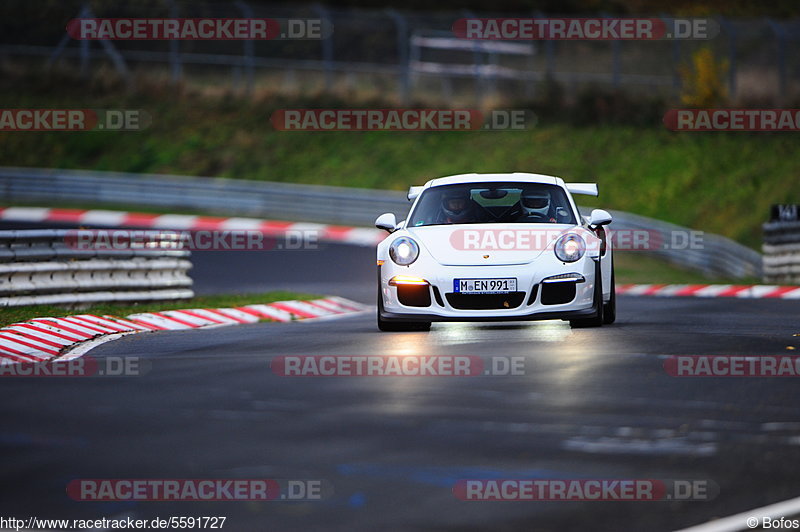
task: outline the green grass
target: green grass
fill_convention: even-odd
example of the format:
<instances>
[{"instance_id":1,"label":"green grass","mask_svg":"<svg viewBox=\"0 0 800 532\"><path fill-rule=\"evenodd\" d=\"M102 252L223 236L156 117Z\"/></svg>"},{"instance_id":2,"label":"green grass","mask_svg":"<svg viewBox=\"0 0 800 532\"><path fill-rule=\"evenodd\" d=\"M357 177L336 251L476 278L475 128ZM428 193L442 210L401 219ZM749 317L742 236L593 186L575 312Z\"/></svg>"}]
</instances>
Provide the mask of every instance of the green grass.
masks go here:
<instances>
[{"instance_id":1,"label":"green grass","mask_svg":"<svg viewBox=\"0 0 800 532\"><path fill-rule=\"evenodd\" d=\"M728 236L754 248L760 248L760 226L768 217L770 204L800 201L800 157L796 133L677 133L666 130L659 122L647 127L609 124L579 127L543 119L535 129L526 131L483 132L279 132L268 123L272 110L284 108L342 106L341 102L312 99L289 101L270 96L252 101L141 91L128 94L92 88L61 87L58 93L38 89L22 90L11 79L0 82L0 94L7 107L145 108L154 118L150 128L140 132L0 133L0 165L8 165L181 174L403 190L433 177L457 173L528 171L558 175L569 181L595 180L600 184L601 198L580 198L582 204L629 211Z\"/></svg>"},{"instance_id":2,"label":"green grass","mask_svg":"<svg viewBox=\"0 0 800 532\"><path fill-rule=\"evenodd\" d=\"M78 310L56 305L41 305L22 307L9 307L0 309L0 327L38 317L57 317L80 314L112 315L122 317L135 313L197 308L225 308L297 299L313 299L321 297L317 295L280 291L259 294L247 294L201 296L186 300L167 302L150 302L132 305L124 304L120 305L102 304Z\"/></svg>"}]
</instances>

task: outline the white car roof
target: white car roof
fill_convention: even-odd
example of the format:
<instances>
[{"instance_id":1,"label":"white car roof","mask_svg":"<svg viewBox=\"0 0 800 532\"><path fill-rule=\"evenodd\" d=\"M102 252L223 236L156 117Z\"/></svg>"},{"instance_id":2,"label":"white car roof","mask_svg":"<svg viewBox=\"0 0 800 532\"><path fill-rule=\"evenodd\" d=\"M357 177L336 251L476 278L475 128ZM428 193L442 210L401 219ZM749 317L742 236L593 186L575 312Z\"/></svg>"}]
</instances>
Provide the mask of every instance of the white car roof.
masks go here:
<instances>
[{"instance_id":1,"label":"white car roof","mask_svg":"<svg viewBox=\"0 0 800 532\"><path fill-rule=\"evenodd\" d=\"M564 186L564 182L561 178L553 176L539 174L515 172L516 173L486 174L480 174L476 173L455 175L433 179L426 183L425 188L438 186L472 182L522 182L539 183Z\"/></svg>"}]
</instances>

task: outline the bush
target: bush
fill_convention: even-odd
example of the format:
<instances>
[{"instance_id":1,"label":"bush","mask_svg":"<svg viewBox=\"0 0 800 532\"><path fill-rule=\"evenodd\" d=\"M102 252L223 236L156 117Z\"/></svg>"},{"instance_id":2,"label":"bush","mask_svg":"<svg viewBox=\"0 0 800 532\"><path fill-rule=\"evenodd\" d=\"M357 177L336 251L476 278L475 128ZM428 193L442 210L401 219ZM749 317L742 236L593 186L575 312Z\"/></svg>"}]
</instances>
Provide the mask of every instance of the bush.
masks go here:
<instances>
[{"instance_id":1,"label":"bush","mask_svg":"<svg viewBox=\"0 0 800 532\"><path fill-rule=\"evenodd\" d=\"M703 47L692 54L690 65L682 65L678 70L683 83L681 97L681 103L687 107L708 108L722 106L728 101L728 95L724 80L728 70L728 60L717 60L709 47Z\"/></svg>"}]
</instances>

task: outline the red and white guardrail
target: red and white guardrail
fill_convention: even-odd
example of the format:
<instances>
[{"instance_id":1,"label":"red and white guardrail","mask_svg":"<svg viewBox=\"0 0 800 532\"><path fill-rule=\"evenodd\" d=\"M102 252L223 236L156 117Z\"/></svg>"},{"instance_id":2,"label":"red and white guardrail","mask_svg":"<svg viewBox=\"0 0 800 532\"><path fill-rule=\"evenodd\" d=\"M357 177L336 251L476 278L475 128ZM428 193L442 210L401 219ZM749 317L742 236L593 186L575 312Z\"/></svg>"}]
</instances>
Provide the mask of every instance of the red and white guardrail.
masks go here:
<instances>
[{"instance_id":1,"label":"red and white guardrail","mask_svg":"<svg viewBox=\"0 0 800 532\"><path fill-rule=\"evenodd\" d=\"M378 229L311 223L282 221L240 217L215 217L192 215L146 213L95 209L91 210L33 207L0 207L0 220L41 223L46 222L108 227L126 227L171 230L202 231L223 231L228 230L257 231L269 236L279 237L300 232L315 231L318 235L318 240L368 246L376 245L386 237L386 232Z\"/></svg>"},{"instance_id":2,"label":"red and white guardrail","mask_svg":"<svg viewBox=\"0 0 800 532\"><path fill-rule=\"evenodd\" d=\"M800 286L760 285L696 284L623 284L616 287L617 295L640 296L681 297L708 297L763 298L792 299L800 299Z\"/></svg>"},{"instance_id":3,"label":"red and white guardrail","mask_svg":"<svg viewBox=\"0 0 800 532\"><path fill-rule=\"evenodd\" d=\"M185 329L253 323L263 320L285 322L297 319L326 318L364 311L370 307L339 297L328 297L306 301L291 300L265 304L255 304L232 308L210 308L175 310L133 314L124 318L108 315L101 316L84 314L62 317L42 317L0 328L0 364L44 362L58 357L79 344L112 334Z\"/></svg>"}]
</instances>

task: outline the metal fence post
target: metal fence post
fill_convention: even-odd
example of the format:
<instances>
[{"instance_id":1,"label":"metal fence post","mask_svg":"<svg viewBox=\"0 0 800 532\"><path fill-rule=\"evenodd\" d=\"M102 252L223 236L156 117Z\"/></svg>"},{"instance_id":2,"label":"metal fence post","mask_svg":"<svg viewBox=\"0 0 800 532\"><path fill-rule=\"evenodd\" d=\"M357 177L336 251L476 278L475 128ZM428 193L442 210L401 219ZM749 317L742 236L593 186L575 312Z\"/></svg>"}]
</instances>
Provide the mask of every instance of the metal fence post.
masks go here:
<instances>
[{"instance_id":1,"label":"metal fence post","mask_svg":"<svg viewBox=\"0 0 800 532\"><path fill-rule=\"evenodd\" d=\"M333 58L334 52L333 48L332 35L322 40L322 50L324 66L325 84L326 91L331 91L333 84ZM313 8L319 15L321 19L328 20L330 21L329 10L324 6L318 3L314 3Z\"/></svg>"},{"instance_id":2,"label":"metal fence post","mask_svg":"<svg viewBox=\"0 0 800 532\"><path fill-rule=\"evenodd\" d=\"M545 40L546 66L546 74L547 78L551 79L555 78L556 63L555 42L551 39Z\"/></svg>"},{"instance_id":3,"label":"metal fence post","mask_svg":"<svg viewBox=\"0 0 800 532\"><path fill-rule=\"evenodd\" d=\"M682 85L682 81L680 75L681 50L680 45L680 39L672 39L671 56L672 54L672 76L673 80L672 85L676 94L679 92ZM674 19L668 15L662 13L660 16L666 27L674 27Z\"/></svg>"},{"instance_id":4,"label":"metal fence post","mask_svg":"<svg viewBox=\"0 0 800 532\"><path fill-rule=\"evenodd\" d=\"M416 40L415 35L411 35L409 41L409 91L413 90L418 84L419 75L416 70L418 67L416 66L419 63L421 54L421 49ZM415 65L415 67L412 69L411 65Z\"/></svg>"},{"instance_id":5,"label":"metal fence post","mask_svg":"<svg viewBox=\"0 0 800 532\"><path fill-rule=\"evenodd\" d=\"M123 57L108 39L100 39L99 43L105 52L110 58L118 74L125 79L129 86L132 82L132 78ZM84 75L84 67L87 67L87 75L88 73L88 48L89 40L81 40L81 74ZM94 16L87 4L85 11L87 17L94 17ZM84 65L84 58L86 62ZM84 42L86 45L84 48Z\"/></svg>"},{"instance_id":6,"label":"metal fence post","mask_svg":"<svg viewBox=\"0 0 800 532\"><path fill-rule=\"evenodd\" d=\"M779 84L780 95L781 101L784 101L787 95L787 82L786 59L786 43L787 33L785 28L780 24L772 19L767 19L767 22L770 26L776 37Z\"/></svg>"},{"instance_id":7,"label":"metal fence post","mask_svg":"<svg viewBox=\"0 0 800 532\"><path fill-rule=\"evenodd\" d=\"M737 90L737 61L736 38L736 30L734 25L724 17L719 17L718 19L722 27L727 31L728 35L729 65L729 86L730 96L735 97Z\"/></svg>"},{"instance_id":8,"label":"metal fence post","mask_svg":"<svg viewBox=\"0 0 800 532\"><path fill-rule=\"evenodd\" d=\"M71 39L69 32L65 32L64 36L61 39L53 51L50 55L47 62L47 67L50 68L63 52L64 49ZM84 5L79 12L76 18L82 18L86 17L89 10L88 6Z\"/></svg>"},{"instance_id":9,"label":"metal fence post","mask_svg":"<svg viewBox=\"0 0 800 532\"><path fill-rule=\"evenodd\" d=\"M483 71L481 68L483 65L483 58L480 49L480 40L474 40L472 44L473 52L473 80L475 84L475 92L476 104L480 106L483 102L485 90L484 83ZM462 14L464 18L477 18L474 13L468 10L462 10Z\"/></svg>"},{"instance_id":10,"label":"metal fence post","mask_svg":"<svg viewBox=\"0 0 800 532\"><path fill-rule=\"evenodd\" d=\"M551 39L544 40L544 46L546 59L545 64L545 76L549 83L554 79L556 65L555 46L555 41ZM546 15L539 11L534 13L534 18L547 18Z\"/></svg>"},{"instance_id":11,"label":"metal fence post","mask_svg":"<svg viewBox=\"0 0 800 532\"><path fill-rule=\"evenodd\" d=\"M682 82L679 69L681 59L680 40L676 39L673 42L672 50L673 66L673 87L676 93L679 92L682 86Z\"/></svg>"},{"instance_id":12,"label":"metal fence post","mask_svg":"<svg viewBox=\"0 0 800 532\"><path fill-rule=\"evenodd\" d=\"M80 53L80 76L85 79L88 75L90 58L89 55L90 41L86 39L81 39L79 43ZM80 18L89 17L90 13L88 5L83 8L81 12Z\"/></svg>"},{"instance_id":13,"label":"metal fence post","mask_svg":"<svg viewBox=\"0 0 800 532\"><path fill-rule=\"evenodd\" d=\"M388 15L392 18L395 24L397 33L398 66L399 80L398 86L399 88L399 97L402 105L407 105L409 101L410 77L408 24L406 18L394 9L390 8L385 10Z\"/></svg>"},{"instance_id":14,"label":"metal fence post","mask_svg":"<svg viewBox=\"0 0 800 532\"><path fill-rule=\"evenodd\" d=\"M612 51L612 86L616 89L620 88L621 78L621 42L618 38L611 41ZM608 18L611 16L607 13L601 13L601 17Z\"/></svg>"},{"instance_id":15,"label":"metal fence post","mask_svg":"<svg viewBox=\"0 0 800 532\"><path fill-rule=\"evenodd\" d=\"M245 75L245 92L248 96L252 95L254 86L254 43L252 39L248 39L243 42L244 55L243 60ZM253 12L250 6L246 4L243 0L238 0L236 4L243 14L245 18L254 18Z\"/></svg>"},{"instance_id":16,"label":"metal fence post","mask_svg":"<svg viewBox=\"0 0 800 532\"><path fill-rule=\"evenodd\" d=\"M169 56L171 72L171 78L173 83L178 83L182 76L182 69L180 51L180 40L176 39L171 39L169 43ZM179 12L174 0L167 0L169 7L169 13L171 18L178 18Z\"/></svg>"}]
</instances>

